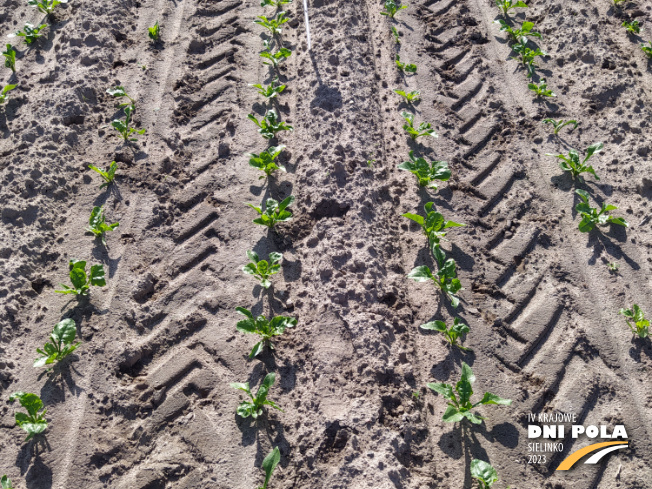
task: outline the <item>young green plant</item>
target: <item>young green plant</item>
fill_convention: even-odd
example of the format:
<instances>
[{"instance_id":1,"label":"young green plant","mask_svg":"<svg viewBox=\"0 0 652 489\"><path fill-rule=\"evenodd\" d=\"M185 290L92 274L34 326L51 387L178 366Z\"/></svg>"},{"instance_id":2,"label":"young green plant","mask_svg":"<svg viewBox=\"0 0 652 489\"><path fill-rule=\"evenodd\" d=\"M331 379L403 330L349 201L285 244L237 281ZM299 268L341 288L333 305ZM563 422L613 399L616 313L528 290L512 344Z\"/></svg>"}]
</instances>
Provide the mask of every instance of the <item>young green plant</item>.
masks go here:
<instances>
[{"instance_id":1,"label":"young green plant","mask_svg":"<svg viewBox=\"0 0 652 489\"><path fill-rule=\"evenodd\" d=\"M417 177L420 186L435 190L439 189L436 181L440 181L444 182L449 180L451 176L451 172L446 161L433 161L429 164L424 157L415 158L413 150L409 152L410 160L397 165L399 169L409 171Z\"/></svg>"},{"instance_id":2,"label":"young green plant","mask_svg":"<svg viewBox=\"0 0 652 489\"><path fill-rule=\"evenodd\" d=\"M28 441L37 435L42 433L46 430L48 425L45 417L46 411L40 398L36 395L32 393L16 392L9 397L9 402L13 403L16 399L27 412L27 414L20 412L15 412L15 419L16 425L23 429L28 435L24 441Z\"/></svg>"},{"instance_id":3,"label":"young green plant","mask_svg":"<svg viewBox=\"0 0 652 489\"><path fill-rule=\"evenodd\" d=\"M279 131L293 131L293 126L287 124L278 120L278 115L274 109L269 109L260 121L253 114L249 114L247 117L259 127L259 132L264 139L273 139Z\"/></svg>"},{"instance_id":4,"label":"young green plant","mask_svg":"<svg viewBox=\"0 0 652 489\"><path fill-rule=\"evenodd\" d=\"M283 5L292 3L293 0L262 0L261 5L261 7L269 6L278 7Z\"/></svg>"},{"instance_id":5,"label":"young green plant","mask_svg":"<svg viewBox=\"0 0 652 489\"><path fill-rule=\"evenodd\" d=\"M106 281L104 268L102 264L94 265L90 267L90 272L87 276L86 267L86 261L71 260L69 263L69 276L73 286L71 287L64 284L60 284L64 290L55 290L56 293L67 294L74 294L77 296L85 296L89 294L91 286L95 286L102 287L106 285Z\"/></svg>"},{"instance_id":6,"label":"young green plant","mask_svg":"<svg viewBox=\"0 0 652 489\"><path fill-rule=\"evenodd\" d=\"M4 87L0 93L0 105L4 104L8 99L7 93L12 90L16 88L17 85L13 84L9 84Z\"/></svg>"},{"instance_id":7,"label":"young green plant","mask_svg":"<svg viewBox=\"0 0 652 489\"><path fill-rule=\"evenodd\" d=\"M401 90L395 89L394 92L402 97L408 103L412 104L412 103L420 100L420 91L416 91L416 90L408 92Z\"/></svg>"},{"instance_id":8,"label":"young green plant","mask_svg":"<svg viewBox=\"0 0 652 489\"><path fill-rule=\"evenodd\" d=\"M160 41L160 26L158 20L153 27L149 27L148 30L148 35L150 39L154 42L156 42Z\"/></svg>"},{"instance_id":9,"label":"young green plant","mask_svg":"<svg viewBox=\"0 0 652 489\"><path fill-rule=\"evenodd\" d=\"M124 107L125 119L124 121L120 119L116 119L111 122L111 126L115 128L125 142L135 142L139 140L131 135L135 134L142 135L146 133L146 129L138 130L130 126L132 115L134 111L134 105L129 105Z\"/></svg>"},{"instance_id":10,"label":"young green plant","mask_svg":"<svg viewBox=\"0 0 652 489\"><path fill-rule=\"evenodd\" d=\"M433 274L429 267L425 265L415 267L408 275L409 278L418 282L425 282L432 281L449 299L453 308L459 307L459 299L456 294L463 289L460 281L457 277L456 266L455 260L451 258L447 259L445 253L439 245L433 245L432 250L439 269L436 274Z\"/></svg>"},{"instance_id":11,"label":"young green plant","mask_svg":"<svg viewBox=\"0 0 652 489\"><path fill-rule=\"evenodd\" d=\"M415 74L417 71L417 66L414 64L410 64L404 63L400 61L400 56L396 53L395 62L397 67L401 72L406 73Z\"/></svg>"},{"instance_id":12,"label":"young green plant","mask_svg":"<svg viewBox=\"0 0 652 489\"><path fill-rule=\"evenodd\" d=\"M520 0L496 0L496 4L506 17L512 9L519 8L526 8L529 6Z\"/></svg>"},{"instance_id":13,"label":"young green plant","mask_svg":"<svg viewBox=\"0 0 652 489\"><path fill-rule=\"evenodd\" d=\"M5 59L5 67L10 68L15 74L15 70L16 54L17 52L14 47L10 44L6 44L6 50L1 53Z\"/></svg>"},{"instance_id":14,"label":"young green plant","mask_svg":"<svg viewBox=\"0 0 652 489\"><path fill-rule=\"evenodd\" d=\"M557 135L561 129L569 125L573 125L572 130L576 129L580 123L575 120L567 120L561 119L558 121L551 118L547 118L542 121L542 123L552 125L554 129L554 134Z\"/></svg>"},{"instance_id":15,"label":"young green plant","mask_svg":"<svg viewBox=\"0 0 652 489\"><path fill-rule=\"evenodd\" d=\"M425 218L417 214L407 213L401 215L415 222L421 226L423 232L428 239L430 246L437 244L438 245L441 239L444 239L447 233L443 230L454 227L463 227L465 224L445 220L443 215L435 209L434 202L427 202L424 207L426 212L426 216Z\"/></svg>"},{"instance_id":16,"label":"young green plant","mask_svg":"<svg viewBox=\"0 0 652 489\"><path fill-rule=\"evenodd\" d=\"M286 11L282 11L277 13L275 17L269 18L263 15L261 16L257 16L255 21L253 22L269 30L272 35L279 35L283 32L281 26L289 21L290 19L286 17Z\"/></svg>"},{"instance_id":17,"label":"young green plant","mask_svg":"<svg viewBox=\"0 0 652 489\"><path fill-rule=\"evenodd\" d=\"M280 85L278 77L275 77L270 85L265 86L261 84L250 84L249 86L256 88L259 94L263 96L266 100L270 100L277 97L279 95L286 89L286 85Z\"/></svg>"},{"instance_id":18,"label":"young green plant","mask_svg":"<svg viewBox=\"0 0 652 489\"><path fill-rule=\"evenodd\" d=\"M263 460L262 467L265 472L266 476L264 481L264 485L257 489L267 489L270 480L273 472L280 461L280 451L278 447L275 447Z\"/></svg>"},{"instance_id":19,"label":"young green plant","mask_svg":"<svg viewBox=\"0 0 652 489\"><path fill-rule=\"evenodd\" d=\"M396 43L396 44L400 44L401 42L400 38L400 34L398 30L397 30L395 26L391 26L391 31L393 36Z\"/></svg>"},{"instance_id":20,"label":"young green plant","mask_svg":"<svg viewBox=\"0 0 652 489\"><path fill-rule=\"evenodd\" d=\"M39 32L47 27L46 23L35 27L32 23L26 22L23 30L19 30L14 34L12 34L8 37L24 37L26 44L32 44L36 42L43 34Z\"/></svg>"},{"instance_id":21,"label":"young green plant","mask_svg":"<svg viewBox=\"0 0 652 489\"><path fill-rule=\"evenodd\" d=\"M68 3L68 0L29 0L28 5L36 8L41 12L48 15L52 14L55 8L59 5Z\"/></svg>"},{"instance_id":22,"label":"young green plant","mask_svg":"<svg viewBox=\"0 0 652 489\"><path fill-rule=\"evenodd\" d=\"M441 332L452 347L453 346L465 351L472 351L471 349L461 345L458 341L462 336L470 331L468 325L464 324L460 318L456 317L450 328L448 328L445 322L438 320L426 323L420 326L421 329Z\"/></svg>"},{"instance_id":23,"label":"young green plant","mask_svg":"<svg viewBox=\"0 0 652 489\"><path fill-rule=\"evenodd\" d=\"M80 344L80 342L74 342L76 337L76 325L74 320L70 319L64 319L55 325L53 332L50 335L50 342L46 343L43 349L37 349L37 353L42 355L35 360L33 367L41 367L60 362L74 352Z\"/></svg>"},{"instance_id":24,"label":"young green plant","mask_svg":"<svg viewBox=\"0 0 652 489\"><path fill-rule=\"evenodd\" d=\"M266 176L260 176L259 179L269 177L277 170L286 171L285 167L279 164L275 160L285 148L284 144L279 146L271 146L266 150L259 154L252 153L248 155L250 157L249 161L249 165L264 172Z\"/></svg>"},{"instance_id":25,"label":"young green plant","mask_svg":"<svg viewBox=\"0 0 652 489\"><path fill-rule=\"evenodd\" d=\"M475 377L471 369L467 364L463 362L462 367L461 379L455 386L444 383L428 383L427 386L432 390L442 395L448 401L448 406L442 418L445 422L459 422L466 418L473 424L481 424L484 418L472 412L473 409L480 405L500 405L507 406L511 405L512 400L504 399L492 393L486 392L480 401L474 404L471 403L471 397L473 393L472 385L475 381Z\"/></svg>"},{"instance_id":26,"label":"young green plant","mask_svg":"<svg viewBox=\"0 0 652 489\"><path fill-rule=\"evenodd\" d=\"M511 27L504 19L499 19L493 22L500 25L500 32L506 32L509 36L509 41L512 43L518 43L522 38L531 37L542 38L542 35L538 32L534 31L535 24L532 22L524 22L519 29Z\"/></svg>"},{"instance_id":27,"label":"young green plant","mask_svg":"<svg viewBox=\"0 0 652 489\"><path fill-rule=\"evenodd\" d=\"M581 173L590 173L598 180L600 180L593 167L587 164L588 160L595 154L601 152L604 146L601 142L593 144L586 149L586 156L580 163L580 157L578 151L574 149L570 149L568 156L561 154L558 155L546 153L547 156L552 156L562 160L559 165L562 170L571 173L572 178L577 179L581 182L582 180Z\"/></svg>"},{"instance_id":28,"label":"young green plant","mask_svg":"<svg viewBox=\"0 0 652 489\"><path fill-rule=\"evenodd\" d=\"M105 233L108 231L112 231L119 226L118 222L111 224L107 224L104 213L104 206L95 206L92 210L89 219L89 227L85 229L101 239L102 244L106 245Z\"/></svg>"},{"instance_id":29,"label":"young green plant","mask_svg":"<svg viewBox=\"0 0 652 489\"><path fill-rule=\"evenodd\" d=\"M644 339L649 336L649 331L650 321L645 319L644 313L638 305L634 304L631 309L621 308L618 313L624 316L627 324L633 333Z\"/></svg>"},{"instance_id":30,"label":"young green plant","mask_svg":"<svg viewBox=\"0 0 652 489\"><path fill-rule=\"evenodd\" d=\"M123 86L117 86L106 90L106 93L116 98L126 98L130 101L126 102L122 102L118 105L121 108L129 106L132 106L135 112L136 100L130 97Z\"/></svg>"},{"instance_id":31,"label":"young green plant","mask_svg":"<svg viewBox=\"0 0 652 489\"><path fill-rule=\"evenodd\" d=\"M552 90L548 88L547 83L545 78L540 81L538 85L532 82L528 84L528 88L535 93L538 98L545 97L556 97L556 94Z\"/></svg>"},{"instance_id":32,"label":"young green plant","mask_svg":"<svg viewBox=\"0 0 652 489\"><path fill-rule=\"evenodd\" d=\"M622 26L626 28L626 30L630 35L639 34L640 32L640 26L639 21L635 20L631 22L629 22L627 20L623 21Z\"/></svg>"},{"instance_id":33,"label":"young green plant","mask_svg":"<svg viewBox=\"0 0 652 489\"><path fill-rule=\"evenodd\" d=\"M596 225L616 224L621 226L628 227L629 225L625 219L620 217L614 217L608 214L610 211L618 209L618 207L603 202L600 210L590 207L589 203L589 193L581 189L576 189L575 193L580 196L582 202L578 203L575 208L577 212L581 215L582 219L579 224L578 227L581 232L589 232L594 229Z\"/></svg>"},{"instance_id":34,"label":"young green plant","mask_svg":"<svg viewBox=\"0 0 652 489\"><path fill-rule=\"evenodd\" d=\"M276 274L280 270L281 266L279 262L282 260L282 253L273 252L269 253L268 257L269 261L265 260L261 260L256 252L248 249L247 254L250 262L242 268L244 273L253 276L259 280L263 288L268 289L271 285L269 277Z\"/></svg>"},{"instance_id":35,"label":"young green plant","mask_svg":"<svg viewBox=\"0 0 652 489\"><path fill-rule=\"evenodd\" d=\"M426 122L422 122L416 129L414 126L414 115L406 111L403 111L400 113L406 122L403 126L403 128L410 136L412 140L416 140L419 137L425 136L429 136L437 138L438 136L435 131L432 127L430 123Z\"/></svg>"},{"instance_id":36,"label":"young green plant","mask_svg":"<svg viewBox=\"0 0 652 489\"><path fill-rule=\"evenodd\" d=\"M477 459L473 459L470 464L470 469L471 477L477 480L479 484L479 489L490 489L498 479L497 471L488 463Z\"/></svg>"},{"instance_id":37,"label":"young green plant","mask_svg":"<svg viewBox=\"0 0 652 489\"><path fill-rule=\"evenodd\" d=\"M117 169L117 165L116 161L112 161L106 172L103 168L97 167L93 165L89 165L89 168L99 174L105 182L100 187L100 189L104 188L113 183L115 177L115 173Z\"/></svg>"},{"instance_id":38,"label":"young green plant","mask_svg":"<svg viewBox=\"0 0 652 489\"><path fill-rule=\"evenodd\" d=\"M282 411L282 409L272 401L267 399L269 390L275 381L276 374L272 372L267 374L257 392L255 396L251 393L249 383L231 383L230 386L246 393L250 399L240 403L237 408L237 414L243 418L251 417L255 420L264 413L264 406L268 405L275 409Z\"/></svg>"},{"instance_id":39,"label":"young green plant","mask_svg":"<svg viewBox=\"0 0 652 489\"><path fill-rule=\"evenodd\" d=\"M294 196L289 196L280 203L272 198L267 199L264 209L252 204L246 204L250 207L257 211L260 217L253 220L254 223L266 226L271 229L276 223L289 221L292 217L292 213L286 208L293 203L295 199Z\"/></svg>"},{"instance_id":40,"label":"young green plant","mask_svg":"<svg viewBox=\"0 0 652 489\"><path fill-rule=\"evenodd\" d=\"M1 479L0 480L0 487L3 489L13 489L12 482L8 477L7 475L3 475Z\"/></svg>"},{"instance_id":41,"label":"young green plant","mask_svg":"<svg viewBox=\"0 0 652 489\"><path fill-rule=\"evenodd\" d=\"M272 45L268 40L264 40L263 45L264 49L260 52L259 56L267 60L268 61L263 61L263 65L271 66L276 69L280 66L279 65L285 61L291 56L292 52L290 49L284 47L280 47L279 51L273 52Z\"/></svg>"},{"instance_id":42,"label":"young green plant","mask_svg":"<svg viewBox=\"0 0 652 489\"><path fill-rule=\"evenodd\" d=\"M276 316L268 320L262 315L254 318L252 312L243 307L237 307L236 311L248 318L238 322L236 326L237 330L243 333L250 334L256 334L260 336L261 340L255 344L250 353L248 358L253 358L257 356L267 347L271 350L275 350L271 340L275 336L279 336L283 334L287 328L294 328L297 324L297 319L284 316Z\"/></svg>"},{"instance_id":43,"label":"young green plant","mask_svg":"<svg viewBox=\"0 0 652 489\"><path fill-rule=\"evenodd\" d=\"M409 5L403 5L397 4L395 0L386 0L384 4L384 8L385 10L381 12L381 15L386 16L393 19L400 10L407 9Z\"/></svg>"},{"instance_id":44,"label":"young green plant","mask_svg":"<svg viewBox=\"0 0 652 489\"><path fill-rule=\"evenodd\" d=\"M528 41L526 37L521 37L518 43L513 46L513 50L520 56L513 56L512 58L522 63L526 69L528 78L530 78L534 75L537 65L535 61L535 57L548 56L547 53L538 48L534 50L527 45Z\"/></svg>"},{"instance_id":45,"label":"young green plant","mask_svg":"<svg viewBox=\"0 0 652 489\"><path fill-rule=\"evenodd\" d=\"M651 58L652 58L652 41L649 41L649 46L645 44L641 44L641 48L646 55Z\"/></svg>"}]
</instances>

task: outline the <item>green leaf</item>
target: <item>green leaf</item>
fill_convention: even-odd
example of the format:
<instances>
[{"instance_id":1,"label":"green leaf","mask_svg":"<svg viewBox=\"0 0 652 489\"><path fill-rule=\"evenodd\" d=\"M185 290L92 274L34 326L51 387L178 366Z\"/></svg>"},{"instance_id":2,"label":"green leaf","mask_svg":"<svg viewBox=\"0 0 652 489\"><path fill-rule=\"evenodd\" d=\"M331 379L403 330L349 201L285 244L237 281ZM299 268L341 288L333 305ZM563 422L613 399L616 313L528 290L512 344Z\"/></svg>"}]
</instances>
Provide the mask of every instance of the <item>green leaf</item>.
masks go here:
<instances>
[{"instance_id":1,"label":"green leaf","mask_svg":"<svg viewBox=\"0 0 652 489\"><path fill-rule=\"evenodd\" d=\"M436 320L438 321L429 322L422 325L419 327L425 330L432 330L442 332L446 332L447 330L446 324L442 321Z\"/></svg>"},{"instance_id":2,"label":"green leaf","mask_svg":"<svg viewBox=\"0 0 652 489\"><path fill-rule=\"evenodd\" d=\"M8 479L7 475L3 475L3 476L0 480L0 485L2 489L13 489L12 483L10 479Z\"/></svg>"},{"instance_id":3,"label":"green leaf","mask_svg":"<svg viewBox=\"0 0 652 489\"><path fill-rule=\"evenodd\" d=\"M99 264L91 266L90 271L90 284L94 286L99 286L101 287L106 285L105 274L104 268L102 264Z\"/></svg>"},{"instance_id":4,"label":"green leaf","mask_svg":"<svg viewBox=\"0 0 652 489\"><path fill-rule=\"evenodd\" d=\"M407 277L414 280L418 282L422 282L432 280L433 276L428 266L423 265L415 268L409 273Z\"/></svg>"},{"instance_id":5,"label":"green leaf","mask_svg":"<svg viewBox=\"0 0 652 489\"><path fill-rule=\"evenodd\" d=\"M579 224L578 227L581 232L590 232L595 226L594 222L589 218L588 217L584 217Z\"/></svg>"},{"instance_id":6,"label":"green leaf","mask_svg":"<svg viewBox=\"0 0 652 489\"><path fill-rule=\"evenodd\" d=\"M251 395L251 393L249 383L230 383L229 385L233 388L240 390L250 395Z\"/></svg>"},{"instance_id":7,"label":"green leaf","mask_svg":"<svg viewBox=\"0 0 652 489\"><path fill-rule=\"evenodd\" d=\"M457 403L457 400L454 393L453 388L451 385L444 383L427 383L427 387L436 392L440 394L445 398L450 401Z\"/></svg>"},{"instance_id":8,"label":"green leaf","mask_svg":"<svg viewBox=\"0 0 652 489\"><path fill-rule=\"evenodd\" d=\"M503 405L507 406L511 405L512 401L508 399L504 399L494 394L486 392L483 397L479 404L486 405L494 404L499 405Z\"/></svg>"},{"instance_id":9,"label":"green leaf","mask_svg":"<svg viewBox=\"0 0 652 489\"><path fill-rule=\"evenodd\" d=\"M254 319L245 319L237 322L236 326L237 330L243 333L257 333L256 322Z\"/></svg>"},{"instance_id":10,"label":"green leaf","mask_svg":"<svg viewBox=\"0 0 652 489\"><path fill-rule=\"evenodd\" d=\"M459 402L462 407L466 406L469 402L470 398L473 393L471 382L463 379L458 381L456 385L456 390L459 396Z\"/></svg>"},{"instance_id":11,"label":"green leaf","mask_svg":"<svg viewBox=\"0 0 652 489\"><path fill-rule=\"evenodd\" d=\"M462 414L468 419L468 420L474 424L482 424L483 418L482 417L475 414L470 411L467 411Z\"/></svg>"},{"instance_id":12,"label":"green leaf","mask_svg":"<svg viewBox=\"0 0 652 489\"><path fill-rule=\"evenodd\" d=\"M53 339L57 342L61 342L65 344L71 344L75 340L76 336L76 325L74 320L69 318L61 321L55 325L54 330L52 334Z\"/></svg>"},{"instance_id":13,"label":"green leaf","mask_svg":"<svg viewBox=\"0 0 652 489\"><path fill-rule=\"evenodd\" d=\"M458 422L462 420L464 416L458 409L451 405L448 406L442 417L443 421L448 422Z\"/></svg>"},{"instance_id":14,"label":"green leaf","mask_svg":"<svg viewBox=\"0 0 652 489\"><path fill-rule=\"evenodd\" d=\"M488 463L477 459L473 459L470 464L470 469L471 477L479 480L483 483L485 488L489 488L498 480L498 476L496 470Z\"/></svg>"},{"instance_id":15,"label":"green leaf","mask_svg":"<svg viewBox=\"0 0 652 489\"><path fill-rule=\"evenodd\" d=\"M251 351L249 355L249 358L254 358L263 352L265 346L265 342L262 340L255 344Z\"/></svg>"},{"instance_id":16,"label":"green leaf","mask_svg":"<svg viewBox=\"0 0 652 489\"><path fill-rule=\"evenodd\" d=\"M263 489L266 489L271 478L273 472L280 461L280 452L278 447L275 447L264 459L262 463L262 467L266 475L264 484Z\"/></svg>"},{"instance_id":17,"label":"green leaf","mask_svg":"<svg viewBox=\"0 0 652 489\"><path fill-rule=\"evenodd\" d=\"M466 381L470 383L474 383L476 379L470 367L464 362L462 364L462 369L461 380Z\"/></svg>"},{"instance_id":18,"label":"green leaf","mask_svg":"<svg viewBox=\"0 0 652 489\"><path fill-rule=\"evenodd\" d=\"M578 196L579 195L582 200L586 203L588 203L590 195L584 190L580 189L576 189L575 192Z\"/></svg>"}]
</instances>

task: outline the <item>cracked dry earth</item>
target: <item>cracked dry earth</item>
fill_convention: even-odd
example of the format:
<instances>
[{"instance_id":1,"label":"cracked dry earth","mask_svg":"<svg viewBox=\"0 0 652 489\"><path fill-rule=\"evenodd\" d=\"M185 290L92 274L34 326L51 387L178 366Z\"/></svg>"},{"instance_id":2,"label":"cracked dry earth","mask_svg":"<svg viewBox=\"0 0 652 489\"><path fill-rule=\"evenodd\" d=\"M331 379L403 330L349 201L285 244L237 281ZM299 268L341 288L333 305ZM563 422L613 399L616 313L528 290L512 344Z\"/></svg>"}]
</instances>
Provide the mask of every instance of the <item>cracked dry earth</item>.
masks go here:
<instances>
[{"instance_id":1,"label":"cracked dry earth","mask_svg":"<svg viewBox=\"0 0 652 489\"><path fill-rule=\"evenodd\" d=\"M33 49L20 45L15 78L3 70L3 84L16 80L18 87L0 113L0 410L1 470L20 488L252 488L261 485L261 460L276 445L282 457L271 488L471 488L470 459L488 460L499 470L501 488L650 488L651 344L635 341L617 311L636 302L649 311L652 175L648 132L652 119L652 70L644 54L620 26L623 16L652 24L651 2L635 1L616 11L607 0L532 0L526 13L544 35L539 45L551 55L540 67L558 97L549 103L534 103L523 75L495 23L497 10L490 0L418 0L396 17L402 44L396 46L378 1L310 0L312 51L307 50L301 2L292 3L282 40L294 50L280 78L288 87L275 107L295 131L279 136L287 172L266 182L247 164L246 153L263 151L265 143L245 115L267 109L250 84L271 81L258 56L264 34L251 20L264 12L256 0L159 0L73 1L59 7L46 37ZM527 465L527 412L573 412L589 424L626 424L632 447L600 464L560 475L553 469L579 445L571 443L544 465ZM420 211L428 201L465 227L453 229L443 247L457 261L464 290L457 311L430 287L405 278L414 265L433 265L422 233L399 214ZM602 180L587 179L585 186L597 200L616 204L632 226L588 235L578 231L572 182L545 153L557 153L603 141L606 149L592 161ZM486 406L487 421L478 428L440 421L447 403L424 387L427 382L456 382L463 360L474 368L476 391L491 391L514 401L511 407ZM236 332L237 306L296 317L299 324L276 341L276 353L248 360L253 338ZM62 316L75 319L82 343L74 360L55 377L42 376L32 366L36 351ZM18 389L39 394L48 408L49 427L44 440L24 444L7 397ZM105 264L109 283L79 304L53 292L58 282L66 282L70 258ZM255 387L269 371L278 375L269 396L283 408L252 424L234 414L241 397L228 383L249 381ZM418 188L412 176L396 169L411 149L429 158L449 161L454 177L436 193ZM137 125L148 130L132 148L121 144L107 123L121 114L105 89L122 84L138 102ZM413 144L405 136L394 87L421 90L416 119L433 122L440 138ZM247 249L285 254L270 295L241 272ZM294 219L269 232L251 224L255 212L243 204L295 195ZM474 353L450 350L439 336L426 334L417 326L440 317L450 323L458 315L472 328L465 343ZM105 249L84 232L92 205L105 205L108 220L121 222ZM2 36L40 18L24 1L6 0L0 8ZM540 121L547 116L578 118L582 125L556 139ZM120 164L115 185L103 191L89 164L105 167L114 159ZM393 59L396 53L419 67L416 76L399 78ZM145 29L160 20L163 43L152 46ZM609 274L609 262L620 263L620 274Z\"/></svg>"}]
</instances>

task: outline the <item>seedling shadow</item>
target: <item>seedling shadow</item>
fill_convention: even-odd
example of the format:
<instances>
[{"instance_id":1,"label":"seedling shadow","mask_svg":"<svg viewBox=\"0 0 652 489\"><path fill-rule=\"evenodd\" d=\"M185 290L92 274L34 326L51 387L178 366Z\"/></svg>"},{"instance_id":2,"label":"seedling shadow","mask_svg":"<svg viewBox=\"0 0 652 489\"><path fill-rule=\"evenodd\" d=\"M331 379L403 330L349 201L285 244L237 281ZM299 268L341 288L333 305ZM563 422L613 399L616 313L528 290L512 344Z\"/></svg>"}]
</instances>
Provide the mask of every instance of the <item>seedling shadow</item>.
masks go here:
<instances>
[{"instance_id":1,"label":"seedling shadow","mask_svg":"<svg viewBox=\"0 0 652 489\"><path fill-rule=\"evenodd\" d=\"M642 354L644 354L650 359L652 359L652 344L650 337L644 339L637 336L632 337L632 346L629 351L630 357L637 362L641 363Z\"/></svg>"},{"instance_id":2,"label":"seedling shadow","mask_svg":"<svg viewBox=\"0 0 652 489\"><path fill-rule=\"evenodd\" d=\"M39 489L52 487L52 471L43 462L41 458L41 454L47 452L51 452L52 449L48 441L46 432L35 436L32 440L23 444L16 458L16 464L20 469L21 475L24 475L26 484L28 488L37 488Z\"/></svg>"},{"instance_id":3,"label":"seedling shadow","mask_svg":"<svg viewBox=\"0 0 652 489\"><path fill-rule=\"evenodd\" d=\"M612 257L617 260L622 259L634 270L640 270L641 266L625 253L619 245L614 242L611 238L616 239L621 242L626 242L626 229L621 226L611 225L611 228L606 235L596 228L589 233L589 240L586 247L594 246L593 254L588 263L592 265L596 263L597 259L600 255L602 250L606 251Z\"/></svg>"},{"instance_id":4,"label":"seedling shadow","mask_svg":"<svg viewBox=\"0 0 652 489\"><path fill-rule=\"evenodd\" d=\"M39 382L42 378L47 376L46 381L40 392L40 396L43 400L47 396L49 405L58 402L63 402L65 399L65 386L70 393L77 397L84 390L77 386L72 376L71 371L83 378L83 374L76 370L72 364L73 361L79 361L79 355L72 354L51 368L45 370L39 374L38 378Z\"/></svg>"}]
</instances>

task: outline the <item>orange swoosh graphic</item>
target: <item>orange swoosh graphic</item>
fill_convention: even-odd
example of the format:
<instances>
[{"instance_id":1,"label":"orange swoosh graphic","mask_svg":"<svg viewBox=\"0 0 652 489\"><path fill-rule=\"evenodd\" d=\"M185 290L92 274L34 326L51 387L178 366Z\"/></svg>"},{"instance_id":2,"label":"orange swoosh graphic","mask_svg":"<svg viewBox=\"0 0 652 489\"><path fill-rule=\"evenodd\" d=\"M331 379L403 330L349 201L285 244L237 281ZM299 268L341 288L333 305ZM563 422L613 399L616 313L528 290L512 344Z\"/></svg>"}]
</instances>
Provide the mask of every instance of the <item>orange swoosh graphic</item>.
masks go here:
<instances>
[{"instance_id":1,"label":"orange swoosh graphic","mask_svg":"<svg viewBox=\"0 0 652 489\"><path fill-rule=\"evenodd\" d=\"M618 442L605 442L593 444L585 447L574 452L565 459L559 466L556 470L567 470L571 468L577 461L587 454L607 446L629 444L625 441L620 441Z\"/></svg>"}]
</instances>

